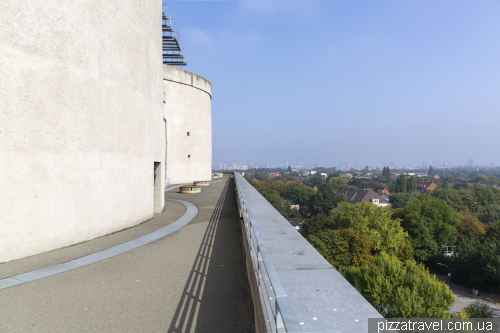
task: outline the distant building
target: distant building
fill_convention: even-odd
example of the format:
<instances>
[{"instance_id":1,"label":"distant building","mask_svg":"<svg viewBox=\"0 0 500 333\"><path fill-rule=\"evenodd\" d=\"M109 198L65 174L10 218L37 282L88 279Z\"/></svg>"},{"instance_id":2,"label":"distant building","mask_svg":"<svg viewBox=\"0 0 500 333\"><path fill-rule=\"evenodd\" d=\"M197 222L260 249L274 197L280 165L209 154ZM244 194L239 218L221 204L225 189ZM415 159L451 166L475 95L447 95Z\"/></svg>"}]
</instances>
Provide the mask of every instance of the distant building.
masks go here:
<instances>
[{"instance_id":1,"label":"distant building","mask_svg":"<svg viewBox=\"0 0 500 333\"><path fill-rule=\"evenodd\" d=\"M352 178L352 174L342 174L339 176L347 178Z\"/></svg>"},{"instance_id":2,"label":"distant building","mask_svg":"<svg viewBox=\"0 0 500 333\"><path fill-rule=\"evenodd\" d=\"M269 178L272 179L276 178L277 177L281 175L278 173L269 173Z\"/></svg>"},{"instance_id":3,"label":"distant building","mask_svg":"<svg viewBox=\"0 0 500 333\"><path fill-rule=\"evenodd\" d=\"M303 184L303 186L311 188L317 192L318 189L317 186L312 185L308 184Z\"/></svg>"},{"instance_id":4,"label":"distant building","mask_svg":"<svg viewBox=\"0 0 500 333\"><path fill-rule=\"evenodd\" d=\"M432 191L437 188L437 185L433 182L420 181L416 181L416 185L418 190L421 192Z\"/></svg>"},{"instance_id":5,"label":"distant building","mask_svg":"<svg viewBox=\"0 0 500 333\"><path fill-rule=\"evenodd\" d=\"M382 187L370 187L367 189L369 189L382 196L388 199L391 194L386 188Z\"/></svg>"},{"instance_id":6,"label":"distant building","mask_svg":"<svg viewBox=\"0 0 500 333\"><path fill-rule=\"evenodd\" d=\"M336 194L339 195L344 194L348 202L353 203L369 202L378 206L384 207L388 207L392 206L388 199L383 196L376 193L372 190L368 189L353 188L349 187L343 189Z\"/></svg>"},{"instance_id":7,"label":"distant building","mask_svg":"<svg viewBox=\"0 0 500 333\"><path fill-rule=\"evenodd\" d=\"M290 204L291 208L292 209L300 210L298 209L300 209L300 205L296 203L291 200L288 200Z\"/></svg>"}]
</instances>

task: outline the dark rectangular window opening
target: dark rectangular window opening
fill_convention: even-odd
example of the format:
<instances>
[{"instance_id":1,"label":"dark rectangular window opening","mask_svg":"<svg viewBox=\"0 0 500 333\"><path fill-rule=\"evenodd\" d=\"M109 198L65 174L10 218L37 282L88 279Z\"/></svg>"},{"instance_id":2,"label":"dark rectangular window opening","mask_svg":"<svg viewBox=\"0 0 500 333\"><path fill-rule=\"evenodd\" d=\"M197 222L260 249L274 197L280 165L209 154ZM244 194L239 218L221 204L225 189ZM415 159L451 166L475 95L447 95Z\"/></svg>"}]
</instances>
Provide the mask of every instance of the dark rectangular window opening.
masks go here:
<instances>
[{"instance_id":1,"label":"dark rectangular window opening","mask_svg":"<svg viewBox=\"0 0 500 333\"><path fill-rule=\"evenodd\" d=\"M162 190L160 182L161 180L160 174L161 168L161 162L154 162L154 212L156 213L160 212L161 206L161 198Z\"/></svg>"},{"instance_id":2,"label":"dark rectangular window opening","mask_svg":"<svg viewBox=\"0 0 500 333\"><path fill-rule=\"evenodd\" d=\"M190 132L187 132L187 136L190 136Z\"/></svg>"}]
</instances>

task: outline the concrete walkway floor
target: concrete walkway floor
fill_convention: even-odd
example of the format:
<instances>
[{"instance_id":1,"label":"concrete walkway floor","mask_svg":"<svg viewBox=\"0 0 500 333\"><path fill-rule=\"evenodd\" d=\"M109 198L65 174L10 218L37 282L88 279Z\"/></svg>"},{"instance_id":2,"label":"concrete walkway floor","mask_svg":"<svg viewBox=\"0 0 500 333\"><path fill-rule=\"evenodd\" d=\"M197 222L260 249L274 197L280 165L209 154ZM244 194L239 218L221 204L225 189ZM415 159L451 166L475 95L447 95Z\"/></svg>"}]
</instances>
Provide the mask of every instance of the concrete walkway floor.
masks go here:
<instances>
[{"instance_id":1,"label":"concrete walkway floor","mask_svg":"<svg viewBox=\"0 0 500 333\"><path fill-rule=\"evenodd\" d=\"M187 225L166 237L114 257L72 270L27 283L0 290L0 332L250 332L254 332L253 309L243 258L242 237L235 200L234 181L226 177L222 181L202 188L202 194L182 195L173 190L165 193L166 197L193 202L198 208L200 213ZM152 219L135 227L87 242L0 265L0 279L69 261L128 241L158 229L173 222L184 214L185 208L182 204L166 200L166 210Z\"/></svg>"}]
</instances>

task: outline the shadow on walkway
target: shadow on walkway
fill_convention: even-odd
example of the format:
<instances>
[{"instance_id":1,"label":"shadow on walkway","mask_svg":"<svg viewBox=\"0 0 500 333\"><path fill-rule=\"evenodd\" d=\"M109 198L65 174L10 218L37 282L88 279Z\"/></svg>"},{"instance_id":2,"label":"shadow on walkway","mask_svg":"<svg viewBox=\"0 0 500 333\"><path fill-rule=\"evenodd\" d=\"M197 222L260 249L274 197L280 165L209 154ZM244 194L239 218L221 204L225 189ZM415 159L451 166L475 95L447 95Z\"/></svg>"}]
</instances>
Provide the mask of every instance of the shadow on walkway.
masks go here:
<instances>
[{"instance_id":1,"label":"shadow on walkway","mask_svg":"<svg viewBox=\"0 0 500 333\"><path fill-rule=\"evenodd\" d=\"M168 331L169 333L190 332L254 332L253 308L250 291L245 269L242 238L235 197L234 180L228 177L210 220L193 266Z\"/></svg>"}]
</instances>

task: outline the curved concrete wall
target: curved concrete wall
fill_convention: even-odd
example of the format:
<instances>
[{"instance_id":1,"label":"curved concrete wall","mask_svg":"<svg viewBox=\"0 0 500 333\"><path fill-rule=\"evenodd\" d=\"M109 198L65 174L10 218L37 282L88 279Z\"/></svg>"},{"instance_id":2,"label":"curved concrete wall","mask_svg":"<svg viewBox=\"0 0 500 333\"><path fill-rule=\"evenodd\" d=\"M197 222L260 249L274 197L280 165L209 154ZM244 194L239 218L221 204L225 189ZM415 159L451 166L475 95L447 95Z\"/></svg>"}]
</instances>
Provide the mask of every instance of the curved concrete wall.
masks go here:
<instances>
[{"instance_id":1,"label":"curved concrete wall","mask_svg":"<svg viewBox=\"0 0 500 333\"><path fill-rule=\"evenodd\" d=\"M43 0L37 1L1 0L0 6L0 263L77 243L137 224L150 218L163 209L163 191L154 190L154 162L162 162L157 167L158 181L163 185L165 152L165 137L162 96L161 19L161 1L109 0L105 1L85 0Z\"/></svg>"},{"instance_id":2,"label":"curved concrete wall","mask_svg":"<svg viewBox=\"0 0 500 333\"><path fill-rule=\"evenodd\" d=\"M202 77L188 71L173 66L163 65L164 106L167 131L167 176L172 184L191 183L195 181L204 181L211 180L212 162L211 100L212 91L210 82Z\"/></svg>"}]
</instances>

